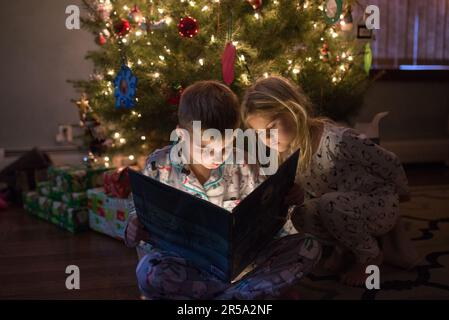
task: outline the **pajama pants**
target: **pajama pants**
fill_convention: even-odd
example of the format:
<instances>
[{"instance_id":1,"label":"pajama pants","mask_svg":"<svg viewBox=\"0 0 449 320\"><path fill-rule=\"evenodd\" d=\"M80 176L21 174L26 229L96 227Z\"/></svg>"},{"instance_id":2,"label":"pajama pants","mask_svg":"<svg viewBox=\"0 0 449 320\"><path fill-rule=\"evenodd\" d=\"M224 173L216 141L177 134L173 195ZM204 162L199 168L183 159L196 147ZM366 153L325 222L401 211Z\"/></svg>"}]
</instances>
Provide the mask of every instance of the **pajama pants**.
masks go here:
<instances>
[{"instance_id":1,"label":"pajama pants","mask_svg":"<svg viewBox=\"0 0 449 320\"><path fill-rule=\"evenodd\" d=\"M323 243L339 246L353 252L359 263L365 263L379 255L380 250L377 238L389 232L395 225L399 217L399 201L398 197L391 188L382 188L370 193L355 192L335 192L327 193L320 197L306 200L303 205L296 209L291 218L295 228L301 232L313 235Z\"/></svg>"},{"instance_id":2,"label":"pajama pants","mask_svg":"<svg viewBox=\"0 0 449 320\"><path fill-rule=\"evenodd\" d=\"M298 282L301 277L309 272L318 261L321 255L321 245L312 237L296 235L288 236L275 240L260 253L253 264L253 268L239 280L231 284L223 282L212 275L196 268L187 261L174 253L159 251L155 249L140 260L136 270L139 287L143 295L150 299L252 299L279 296L281 290Z\"/></svg>"}]
</instances>

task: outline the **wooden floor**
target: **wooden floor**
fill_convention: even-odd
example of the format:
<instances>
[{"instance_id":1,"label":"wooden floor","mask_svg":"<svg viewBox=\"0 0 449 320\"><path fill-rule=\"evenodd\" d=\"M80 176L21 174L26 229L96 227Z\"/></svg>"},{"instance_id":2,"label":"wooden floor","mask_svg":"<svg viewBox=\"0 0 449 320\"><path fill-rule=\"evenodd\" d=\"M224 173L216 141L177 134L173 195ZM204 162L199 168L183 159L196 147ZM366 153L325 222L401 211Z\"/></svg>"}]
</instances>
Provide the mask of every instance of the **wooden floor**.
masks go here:
<instances>
[{"instance_id":1,"label":"wooden floor","mask_svg":"<svg viewBox=\"0 0 449 320\"><path fill-rule=\"evenodd\" d=\"M0 212L0 299L139 299L139 293L136 287L134 270L137 262L135 250L127 248L120 242L92 231L77 235L73 235L37 218L28 215L20 208L13 208ZM449 169L442 165L419 165L406 167L407 174L411 185L422 185L449 184ZM68 291L65 287L65 270L68 265L76 265L80 268L81 276L81 290Z\"/></svg>"},{"instance_id":2,"label":"wooden floor","mask_svg":"<svg viewBox=\"0 0 449 320\"><path fill-rule=\"evenodd\" d=\"M75 235L60 229L49 223L28 215L22 208L12 208L0 213L0 299L138 299L139 293L135 284L135 268L137 261L135 250L126 248L123 243L92 231ZM68 291L65 286L66 270L67 265L77 265L80 269L80 290Z\"/></svg>"}]
</instances>

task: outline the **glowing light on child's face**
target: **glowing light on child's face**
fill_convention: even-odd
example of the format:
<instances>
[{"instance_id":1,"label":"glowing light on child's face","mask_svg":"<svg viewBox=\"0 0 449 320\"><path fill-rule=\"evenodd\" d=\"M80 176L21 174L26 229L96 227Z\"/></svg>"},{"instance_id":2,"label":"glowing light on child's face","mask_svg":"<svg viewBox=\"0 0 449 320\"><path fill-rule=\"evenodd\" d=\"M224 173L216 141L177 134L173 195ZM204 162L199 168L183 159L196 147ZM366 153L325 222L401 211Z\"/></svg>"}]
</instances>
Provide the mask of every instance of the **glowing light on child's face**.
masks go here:
<instances>
[{"instance_id":1,"label":"glowing light on child's face","mask_svg":"<svg viewBox=\"0 0 449 320\"><path fill-rule=\"evenodd\" d=\"M206 140L202 140L199 146L192 140L192 159L209 169L214 169L218 168L222 164L223 164L232 148L232 141L226 142L225 138L217 140L211 139Z\"/></svg>"},{"instance_id":2,"label":"glowing light on child's face","mask_svg":"<svg viewBox=\"0 0 449 320\"><path fill-rule=\"evenodd\" d=\"M289 149L294 137L294 133L290 124L287 118L282 116L274 118L270 118L260 115L252 115L248 117L247 122L250 127L258 131L259 135L258 136L262 141L265 145L270 146L270 131L275 130L277 133L277 137L278 143L274 147L277 151L281 153L286 151Z\"/></svg>"},{"instance_id":3,"label":"glowing light on child's face","mask_svg":"<svg viewBox=\"0 0 449 320\"><path fill-rule=\"evenodd\" d=\"M233 164L254 164L258 163L265 166L261 173L265 175L270 175L275 173L278 167L278 152L267 152L267 147L275 150L278 143L277 134L277 130L270 130L269 134L269 143L264 144L262 140L257 138L259 130L259 136L263 135L266 130L243 129L226 129L223 135L218 129L211 129L201 130L201 126L200 121L193 121L193 126L190 130L184 129L179 127L171 133L170 138L174 145L170 152L170 158L173 163L182 164L199 164L209 169L217 169L222 163Z\"/></svg>"}]
</instances>

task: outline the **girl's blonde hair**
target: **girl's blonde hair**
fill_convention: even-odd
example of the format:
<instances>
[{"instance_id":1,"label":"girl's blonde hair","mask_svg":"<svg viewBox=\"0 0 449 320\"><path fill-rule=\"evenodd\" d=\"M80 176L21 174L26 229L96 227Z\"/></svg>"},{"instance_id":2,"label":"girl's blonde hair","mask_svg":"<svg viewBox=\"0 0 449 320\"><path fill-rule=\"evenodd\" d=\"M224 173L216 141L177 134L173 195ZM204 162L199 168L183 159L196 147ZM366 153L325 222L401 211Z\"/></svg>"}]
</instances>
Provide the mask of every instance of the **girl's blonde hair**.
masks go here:
<instances>
[{"instance_id":1,"label":"girl's blonde hair","mask_svg":"<svg viewBox=\"0 0 449 320\"><path fill-rule=\"evenodd\" d=\"M316 118L313 116L311 103L306 95L300 87L294 84L284 77L276 76L269 77L260 79L246 91L242 104L242 118L245 122L250 115L261 115L273 119L286 114L292 117L296 126L295 136L290 146L291 153L300 147L301 153L299 167L300 172L306 170L310 165L313 153L311 128L324 121L322 118Z\"/></svg>"}]
</instances>

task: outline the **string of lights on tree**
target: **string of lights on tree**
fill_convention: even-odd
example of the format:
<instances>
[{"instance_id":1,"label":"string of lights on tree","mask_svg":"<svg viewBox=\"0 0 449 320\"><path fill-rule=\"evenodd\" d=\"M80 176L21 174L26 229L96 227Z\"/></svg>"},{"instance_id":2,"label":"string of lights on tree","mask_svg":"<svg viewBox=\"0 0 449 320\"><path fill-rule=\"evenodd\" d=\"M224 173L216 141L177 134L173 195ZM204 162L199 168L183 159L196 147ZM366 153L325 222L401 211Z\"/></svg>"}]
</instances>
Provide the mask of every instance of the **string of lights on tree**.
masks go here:
<instances>
[{"instance_id":1,"label":"string of lights on tree","mask_svg":"<svg viewBox=\"0 0 449 320\"><path fill-rule=\"evenodd\" d=\"M352 7L357 5L357 1L327 0L272 1L266 0L164 0L83 0L86 8L82 26L94 34L100 49L88 52L87 58L94 62L95 70L89 80L73 81L76 87L88 96L90 107L99 117L109 136L104 142L108 149L108 157L100 154L106 163L114 153L127 154L131 161L167 143L170 132L175 127L177 108L183 89L197 80L214 79L223 81L239 94L258 77L278 74L288 77L302 85L320 111L338 120L344 119L354 113L360 104L360 99L367 87L367 75L371 62L370 40L361 41L354 38Z\"/></svg>"}]
</instances>

